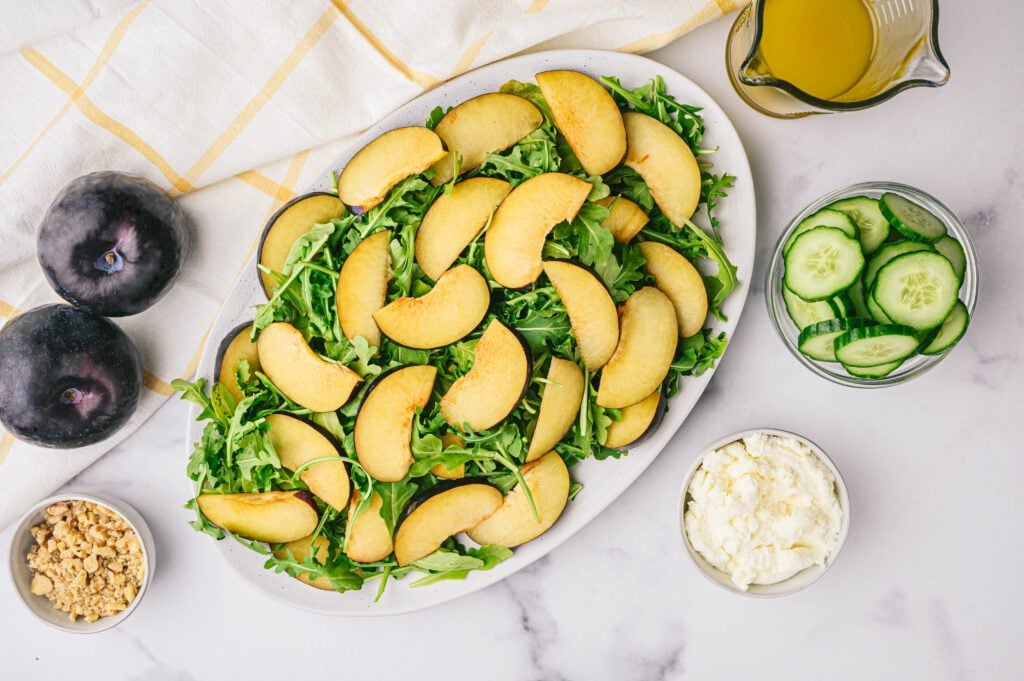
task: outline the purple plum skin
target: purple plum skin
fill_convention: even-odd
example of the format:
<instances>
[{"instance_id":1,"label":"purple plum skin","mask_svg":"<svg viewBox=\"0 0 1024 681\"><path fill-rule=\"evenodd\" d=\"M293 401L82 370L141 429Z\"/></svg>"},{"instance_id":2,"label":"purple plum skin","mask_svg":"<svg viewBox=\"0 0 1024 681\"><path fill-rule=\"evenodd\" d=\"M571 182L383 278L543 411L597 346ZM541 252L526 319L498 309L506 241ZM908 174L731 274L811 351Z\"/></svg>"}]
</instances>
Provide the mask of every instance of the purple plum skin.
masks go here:
<instances>
[{"instance_id":1,"label":"purple plum skin","mask_svg":"<svg viewBox=\"0 0 1024 681\"><path fill-rule=\"evenodd\" d=\"M64 188L47 211L37 234L37 255L45 276L56 293L73 305L106 316L128 316L147 309L167 292L176 279L191 248L192 235L186 216L176 202L154 184L145 179L113 172L97 172L77 178Z\"/></svg>"},{"instance_id":2,"label":"purple plum skin","mask_svg":"<svg viewBox=\"0 0 1024 681\"><path fill-rule=\"evenodd\" d=\"M58 448L74 448L96 443L109 437L126 423L136 409L142 388L142 365L136 346L119 327L104 317L63 304L51 304L35 308L13 318L0 331L0 422L16 438L39 446Z\"/></svg>"}]
</instances>

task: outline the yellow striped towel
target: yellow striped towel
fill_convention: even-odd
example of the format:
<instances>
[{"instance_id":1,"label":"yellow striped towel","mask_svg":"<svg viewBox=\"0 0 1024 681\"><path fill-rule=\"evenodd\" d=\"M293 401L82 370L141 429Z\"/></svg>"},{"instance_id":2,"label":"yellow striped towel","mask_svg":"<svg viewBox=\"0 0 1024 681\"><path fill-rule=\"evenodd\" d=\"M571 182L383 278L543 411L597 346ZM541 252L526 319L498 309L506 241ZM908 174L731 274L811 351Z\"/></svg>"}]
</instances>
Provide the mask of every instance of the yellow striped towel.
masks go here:
<instances>
[{"instance_id":1,"label":"yellow striped towel","mask_svg":"<svg viewBox=\"0 0 1024 681\"><path fill-rule=\"evenodd\" d=\"M119 322L139 345L146 367L146 392L132 422L108 442L69 452L41 450L0 435L0 528L129 435L171 395L170 379L193 374L206 333L252 248L238 248L238 244L252 244L269 213L314 180L353 136L422 91L467 70L519 52L555 48L600 48L639 52L655 49L694 27L734 9L734 0L435 0L38 0L0 3L0 267L0 320L56 298L44 281L33 251L35 230L50 200L73 177L99 169L115 169L148 177L181 198L197 229L197 245L176 288L154 308Z\"/></svg>"}]
</instances>

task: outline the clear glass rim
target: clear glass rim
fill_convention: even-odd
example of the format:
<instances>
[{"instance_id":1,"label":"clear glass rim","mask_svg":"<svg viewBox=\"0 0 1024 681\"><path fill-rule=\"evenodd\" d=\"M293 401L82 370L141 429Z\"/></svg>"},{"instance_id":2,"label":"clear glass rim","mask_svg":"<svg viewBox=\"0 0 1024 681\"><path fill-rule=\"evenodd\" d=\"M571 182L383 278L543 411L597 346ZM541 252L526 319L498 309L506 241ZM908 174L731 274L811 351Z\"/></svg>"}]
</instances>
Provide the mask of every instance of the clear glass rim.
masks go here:
<instances>
[{"instance_id":1,"label":"clear glass rim","mask_svg":"<svg viewBox=\"0 0 1024 681\"><path fill-rule=\"evenodd\" d=\"M851 102L837 102L818 98L802 90L788 81L772 77L746 78L739 72L736 76L739 82L750 87L768 86L778 88L809 105L825 110L838 112L859 110L872 107L883 102L908 89L916 87L939 87L949 80L950 68L941 50L938 37L939 9L939 0L930 0L932 11L932 20L927 35L927 44L931 49L936 60L941 63L946 72L946 78L940 82L918 78L914 78L901 81L872 97ZM745 13L752 12L754 35L749 52L739 65L740 72L747 68L756 55L762 38L763 24L764 0L755 0L737 16L736 22L741 21Z\"/></svg>"},{"instance_id":2,"label":"clear glass rim","mask_svg":"<svg viewBox=\"0 0 1024 681\"><path fill-rule=\"evenodd\" d=\"M879 388L902 384L929 371L950 354L956 346L938 355L931 356L917 355L925 359L913 367L897 369L893 374L880 378L859 378L842 372L841 365L835 364L836 369L832 370L832 364L814 360L799 352L796 337L786 330L788 319L781 293L781 281L783 265L783 246L800 221L833 201L860 195L877 195L890 191L920 202L938 215L962 245L967 261L961 297L971 318L974 314L980 282L976 250L965 225L947 206L933 196L916 187L893 181L870 181L848 185L820 197L801 210L786 226L775 245L765 277L765 300L771 322L789 352L804 366L814 373L836 384L856 388Z\"/></svg>"}]
</instances>

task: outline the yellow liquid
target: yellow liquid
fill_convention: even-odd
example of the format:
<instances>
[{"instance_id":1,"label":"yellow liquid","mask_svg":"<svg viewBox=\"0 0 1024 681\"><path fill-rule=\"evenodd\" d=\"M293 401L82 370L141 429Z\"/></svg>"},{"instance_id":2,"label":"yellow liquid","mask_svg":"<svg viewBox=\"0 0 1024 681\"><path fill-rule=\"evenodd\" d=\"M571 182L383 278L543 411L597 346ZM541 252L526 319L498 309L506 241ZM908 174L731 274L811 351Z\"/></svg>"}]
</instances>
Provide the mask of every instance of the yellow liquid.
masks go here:
<instances>
[{"instance_id":1,"label":"yellow liquid","mask_svg":"<svg viewBox=\"0 0 1024 681\"><path fill-rule=\"evenodd\" d=\"M764 61L773 76L791 83L807 93L824 100L832 100L856 85L870 65L874 43L874 25L871 13L863 0L767 0L764 7L763 28L760 49Z\"/></svg>"}]
</instances>

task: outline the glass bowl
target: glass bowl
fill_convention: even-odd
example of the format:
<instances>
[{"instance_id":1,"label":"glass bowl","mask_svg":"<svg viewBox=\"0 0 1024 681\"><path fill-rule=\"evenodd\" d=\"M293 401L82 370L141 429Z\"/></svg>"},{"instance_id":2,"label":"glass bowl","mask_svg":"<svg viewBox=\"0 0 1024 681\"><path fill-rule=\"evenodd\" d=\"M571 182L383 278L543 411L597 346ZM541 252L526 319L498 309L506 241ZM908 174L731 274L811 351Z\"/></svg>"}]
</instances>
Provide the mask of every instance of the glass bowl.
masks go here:
<instances>
[{"instance_id":1,"label":"glass bowl","mask_svg":"<svg viewBox=\"0 0 1024 681\"><path fill-rule=\"evenodd\" d=\"M765 293L769 316L776 330L789 351L801 364L816 374L835 383L856 388L876 388L902 384L924 373L935 366L958 346L953 346L941 354L930 356L918 354L908 359L896 370L883 378L860 378L848 374L840 364L813 360L798 351L799 330L789 317L782 295L782 282L784 271L783 246L799 223L814 212L837 200L857 196L879 197L886 192L899 194L925 207L944 222L950 235L960 241L966 256L966 269L959 295L973 320L979 285L979 275L976 251L965 226L952 211L934 197L921 190L904 184L887 181L875 181L855 184L839 189L817 199L797 214L786 227L775 246L766 276Z\"/></svg>"}]
</instances>

